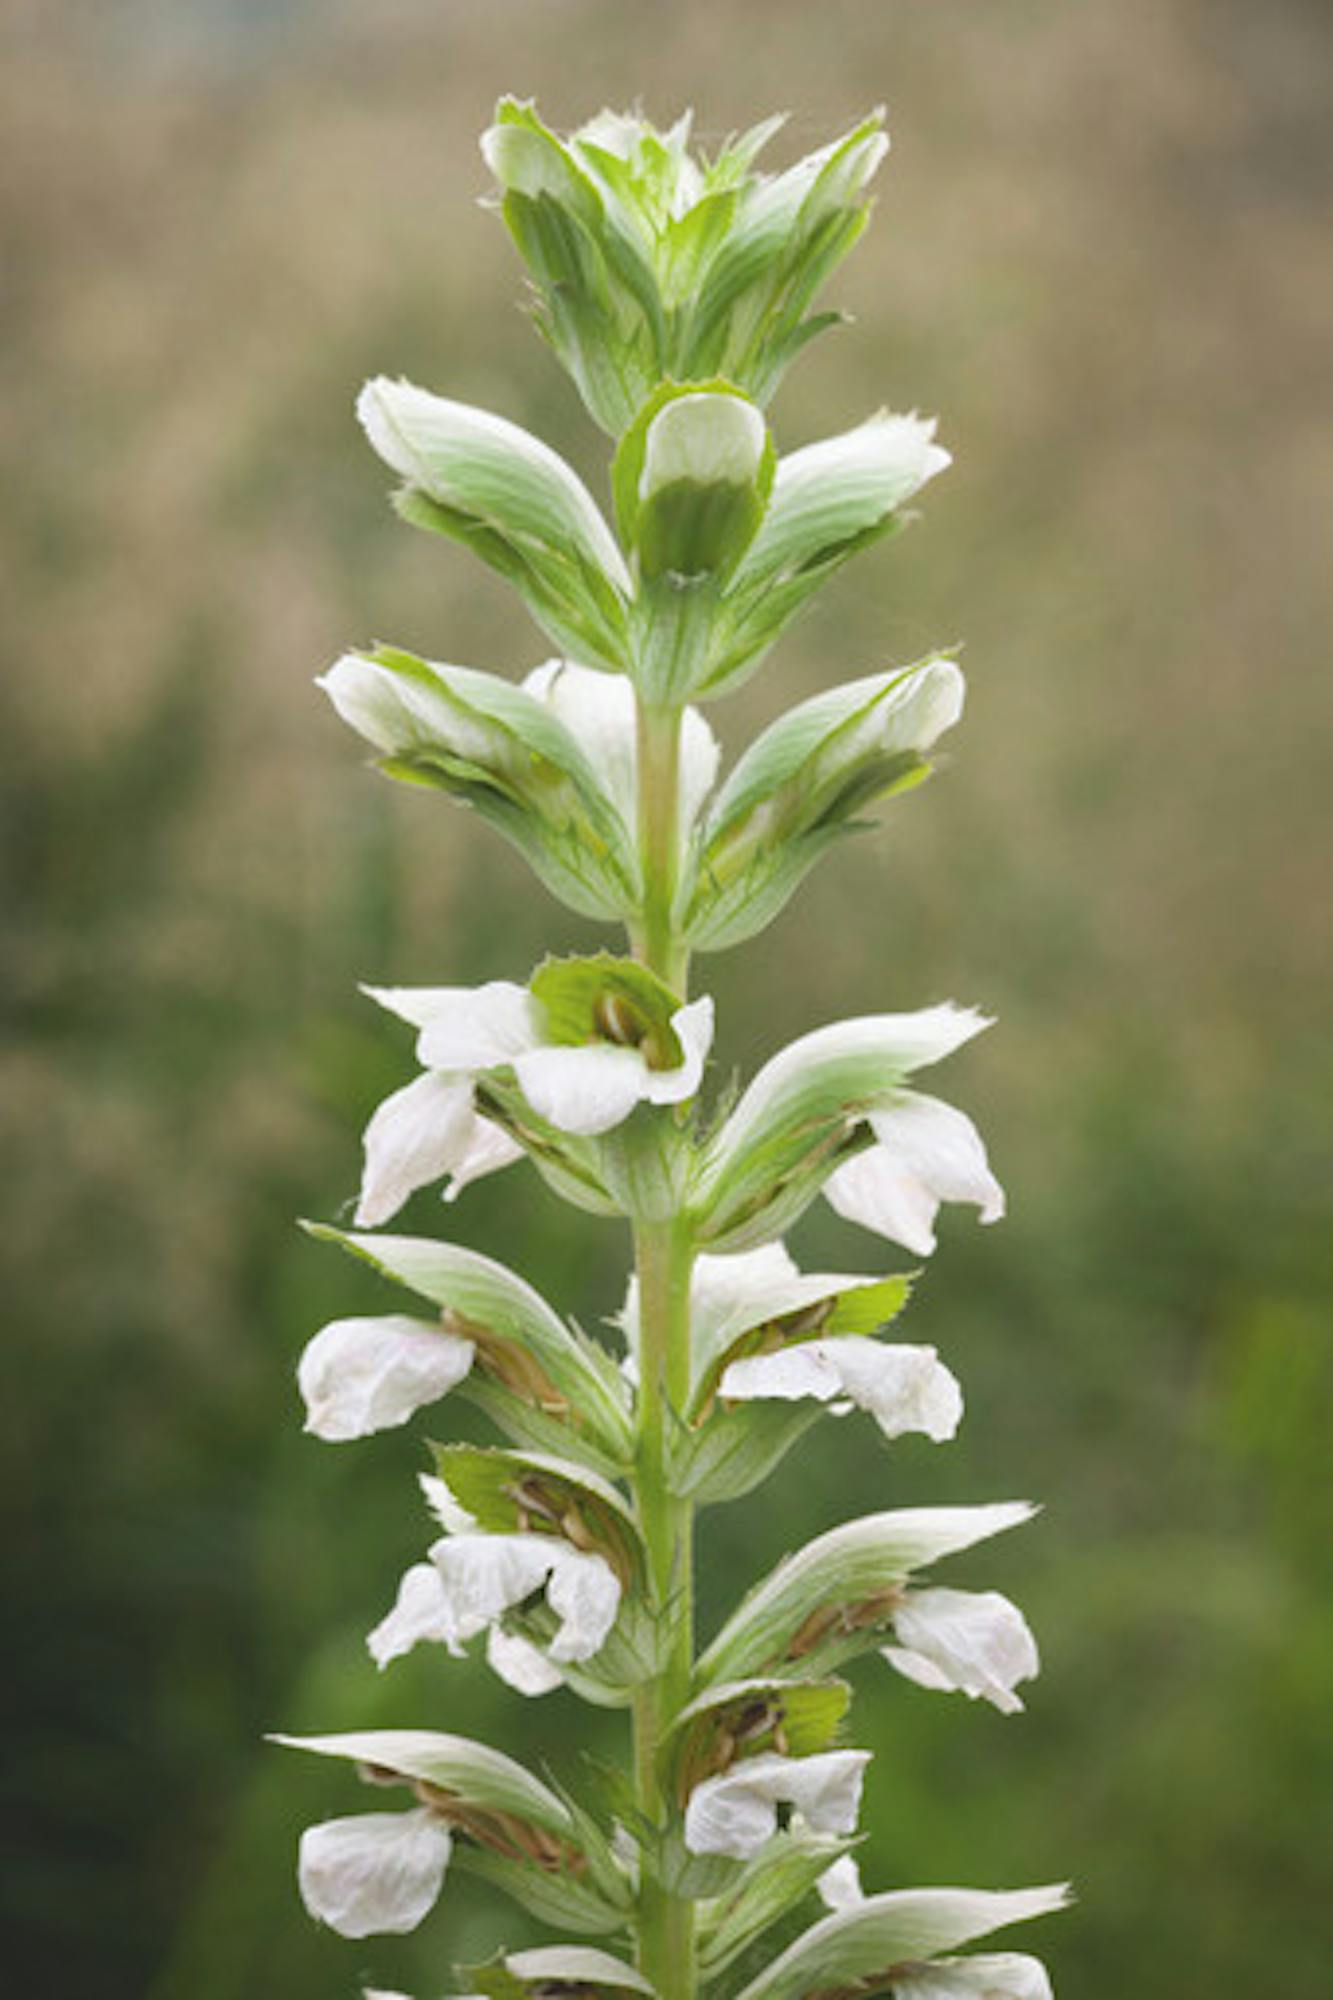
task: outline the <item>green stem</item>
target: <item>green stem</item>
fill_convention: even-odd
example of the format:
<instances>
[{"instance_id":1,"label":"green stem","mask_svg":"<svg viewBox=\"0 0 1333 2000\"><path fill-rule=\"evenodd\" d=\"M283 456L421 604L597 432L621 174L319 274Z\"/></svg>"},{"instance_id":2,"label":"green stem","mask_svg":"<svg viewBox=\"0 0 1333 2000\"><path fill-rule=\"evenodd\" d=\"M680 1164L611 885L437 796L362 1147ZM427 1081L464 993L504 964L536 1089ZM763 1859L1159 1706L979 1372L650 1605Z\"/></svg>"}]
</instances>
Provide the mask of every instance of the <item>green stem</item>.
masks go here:
<instances>
[{"instance_id":1,"label":"green stem","mask_svg":"<svg viewBox=\"0 0 1333 2000\"><path fill-rule=\"evenodd\" d=\"M639 847L643 894L640 918L632 939L637 956L684 997L689 952L676 937L674 907L677 884L678 808L681 713L679 708L657 708L639 700L637 714L639 809Z\"/></svg>"},{"instance_id":2,"label":"green stem","mask_svg":"<svg viewBox=\"0 0 1333 2000\"><path fill-rule=\"evenodd\" d=\"M636 1467L638 1517L647 1549L656 1620L661 1637L661 1672L637 1693L634 1708L635 1783L638 1806L653 1823L664 1828L676 1807L662 1787L659 1764L660 1745L689 1692L693 1661L692 1504L670 1492L667 1459L672 1411L684 1407L689 1375L689 1286L693 1255L688 1227L678 1218L636 1224L635 1245L639 1292L639 1420ZM639 1906L639 1963L664 2000L688 2000L694 1991L693 1902L667 1894L645 1871Z\"/></svg>"},{"instance_id":3,"label":"green stem","mask_svg":"<svg viewBox=\"0 0 1333 2000\"><path fill-rule=\"evenodd\" d=\"M647 1551L654 1614L661 1637L660 1670L635 1696L633 1716L635 1787L638 1806L650 1825L666 1830L677 1807L662 1785L659 1754L665 1735L688 1696L693 1664L693 1505L670 1492L668 1456L673 1414L686 1406L690 1373L689 1288L694 1254L689 1226L682 1217L634 1217L634 1243L639 1305L639 1392L634 1488L638 1517ZM633 939L636 955L684 997L689 955L674 934L678 826L680 710L638 705L639 849L644 891L641 920ZM645 1867L638 1901L638 1964L664 2000L693 2000L696 1982L693 1901L668 1894Z\"/></svg>"}]
</instances>

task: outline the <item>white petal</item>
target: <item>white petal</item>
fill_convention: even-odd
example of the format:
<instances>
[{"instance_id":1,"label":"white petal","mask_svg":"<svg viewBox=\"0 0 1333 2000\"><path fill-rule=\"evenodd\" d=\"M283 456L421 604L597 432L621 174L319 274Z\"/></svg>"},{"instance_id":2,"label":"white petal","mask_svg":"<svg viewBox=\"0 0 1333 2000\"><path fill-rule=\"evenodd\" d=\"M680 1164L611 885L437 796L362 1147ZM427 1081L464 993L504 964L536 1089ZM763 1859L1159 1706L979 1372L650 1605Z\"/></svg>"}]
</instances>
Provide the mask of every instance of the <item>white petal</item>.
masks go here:
<instances>
[{"instance_id":1,"label":"white petal","mask_svg":"<svg viewBox=\"0 0 1333 2000\"><path fill-rule=\"evenodd\" d=\"M982 1223L992 1223L1005 1213L1005 1196L989 1167L985 1147L973 1122L959 1109L930 1096L904 1090L888 1105L872 1112L869 1120L877 1141L903 1168L918 1177L937 1201L968 1202L980 1207Z\"/></svg>"},{"instance_id":2,"label":"white petal","mask_svg":"<svg viewBox=\"0 0 1333 2000\"><path fill-rule=\"evenodd\" d=\"M523 1157L524 1148L499 1126L479 1115L474 1115L442 1196L448 1202L455 1201L467 1185Z\"/></svg>"},{"instance_id":3,"label":"white petal","mask_svg":"<svg viewBox=\"0 0 1333 2000\"><path fill-rule=\"evenodd\" d=\"M720 746L702 712L690 705L683 710L679 752L678 837L681 847L686 844L703 805L716 780L721 756Z\"/></svg>"},{"instance_id":4,"label":"white petal","mask_svg":"<svg viewBox=\"0 0 1333 2000\"><path fill-rule=\"evenodd\" d=\"M462 1534L452 1535L432 1545L429 1554L443 1584L446 1641L453 1649L474 1637L544 1585L552 1567L552 1552L566 1546L555 1538L530 1534Z\"/></svg>"},{"instance_id":5,"label":"white petal","mask_svg":"<svg viewBox=\"0 0 1333 2000\"><path fill-rule=\"evenodd\" d=\"M328 1324L307 1344L298 1366L298 1384L307 1408L306 1430L327 1441L347 1441L402 1424L418 1409L441 1398L469 1373L475 1353L475 1344L434 1324L405 1315L345 1318Z\"/></svg>"},{"instance_id":6,"label":"white petal","mask_svg":"<svg viewBox=\"0 0 1333 2000\"><path fill-rule=\"evenodd\" d=\"M439 1179L453 1167L475 1124L470 1080L428 1071L380 1103L364 1133L365 1168L355 1218L358 1227L375 1227L392 1217L415 1190Z\"/></svg>"},{"instance_id":7,"label":"white petal","mask_svg":"<svg viewBox=\"0 0 1333 2000\"><path fill-rule=\"evenodd\" d=\"M539 534L554 528L574 537L627 596L633 587L618 546L586 488L560 456L532 434L496 414L432 394L405 381L378 377L366 382L357 400L357 414L374 449L393 469L446 505L455 498L450 468L474 459L491 482L501 467L513 501L515 495ZM459 496L466 507L470 495Z\"/></svg>"},{"instance_id":8,"label":"white petal","mask_svg":"<svg viewBox=\"0 0 1333 2000\"><path fill-rule=\"evenodd\" d=\"M529 1697L541 1696L563 1685L563 1675L532 1642L517 1634L506 1633L500 1626L492 1626L487 1636L486 1653L488 1663L497 1676L513 1689Z\"/></svg>"},{"instance_id":9,"label":"white petal","mask_svg":"<svg viewBox=\"0 0 1333 2000\"><path fill-rule=\"evenodd\" d=\"M1051 1983L1042 1963L1028 1954L1000 1953L941 1959L907 1970L894 1978L892 1990L896 2000L1053 2000Z\"/></svg>"},{"instance_id":10,"label":"white petal","mask_svg":"<svg viewBox=\"0 0 1333 2000\"><path fill-rule=\"evenodd\" d=\"M921 1181L884 1149L874 1145L838 1167L824 1184L823 1194L836 1213L902 1245L918 1255L930 1255L936 1246L933 1224L939 1205Z\"/></svg>"},{"instance_id":11,"label":"white petal","mask_svg":"<svg viewBox=\"0 0 1333 2000\"><path fill-rule=\"evenodd\" d=\"M954 1436L962 1413L961 1391L951 1372L940 1363L933 1347L885 1344L859 1335L809 1341L731 1363L722 1375L718 1393L731 1400L816 1398L826 1402L843 1395L875 1416L886 1436L892 1439L914 1430L941 1442Z\"/></svg>"},{"instance_id":12,"label":"white petal","mask_svg":"<svg viewBox=\"0 0 1333 2000\"><path fill-rule=\"evenodd\" d=\"M310 1914L348 1938L412 1931L434 1904L441 1886L451 1851L450 1831L434 1813L424 1809L402 1813L373 1813L333 1820L308 1828L301 1838L298 1871L301 1896Z\"/></svg>"},{"instance_id":13,"label":"white petal","mask_svg":"<svg viewBox=\"0 0 1333 2000\"><path fill-rule=\"evenodd\" d=\"M423 1473L418 1475L418 1482L429 1509L434 1517L448 1534L464 1534L478 1532L476 1519L459 1504L444 1480L436 1475Z\"/></svg>"},{"instance_id":14,"label":"white petal","mask_svg":"<svg viewBox=\"0 0 1333 2000\"><path fill-rule=\"evenodd\" d=\"M767 440L767 429L759 410L746 399L712 391L697 391L675 398L663 406L647 427L638 496L645 501L661 488L684 481L700 485L750 486L757 475Z\"/></svg>"},{"instance_id":15,"label":"white petal","mask_svg":"<svg viewBox=\"0 0 1333 2000\"><path fill-rule=\"evenodd\" d=\"M326 693L338 714L355 730L382 751L401 751L406 743L428 738L408 705L401 680L358 654L345 654L324 675L316 678L315 685Z\"/></svg>"},{"instance_id":16,"label":"white petal","mask_svg":"<svg viewBox=\"0 0 1333 2000\"><path fill-rule=\"evenodd\" d=\"M791 1309L784 1304L772 1305L773 1299L784 1300L792 1281L800 1278L798 1268L780 1240L758 1248L729 1255L702 1254L696 1259L691 1280L691 1319L697 1337L720 1335L725 1331L739 1333Z\"/></svg>"},{"instance_id":17,"label":"white petal","mask_svg":"<svg viewBox=\"0 0 1333 2000\"><path fill-rule=\"evenodd\" d=\"M475 988L457 987L419 989L362 987L363 993L420 1030L416 1052L423 1067L440 1071L474 1072L511 1063L518 1054L541 1043L539 1010L525 987L510 981L496 980Z\"/></svg>"},{"instance_id":18,"label":"white petal","mask_svg":"<svg viewBox=\"0 0 1333 2000\"><path fill-rule=\"evenodd\" d=\"M868 1751L833 1751L797 1759L766 1753L746 1760L718 1777L707 1779L694 1788L687 1803L684 1832L686 1846L696 1854L718 1853L746 1860L759 1850L777 1829L777 1805L784 1802L800 1812L814 1832L846 1834L855 1829Z\"/></svg>"},{"instance_id":19,"label":"white petal","mask_svg":"<svg viewBox=\"0 0 1333 2000\"><path fill-rule=\"evenodd\" d=\"M605 1642L618 1613L621 1591L619 1580L603 1556L594 1551L580 1551L560 1543L553 1561L547 1592L548 1603L562 1622L549 1649L553 1662L576 1662L591 1658Z\"/></svg>"},{"instance_id":20,"label":"white petal","mask_svg":"<svg viewBox=\"0 0 1333 2000\"><path fill-rule=\"evenodd\" d=\"M402 1577L394 1607L367 1636L367 1647L380 1670L422 1642L446 1643L456 1655L463 1649L452 1639L452 1623L439 1574L430 1563L420 1563L409 1568Z\"/></svg>"},{"instance_id":21,"label":"white petal","mask_svg":"<svg viewBox=\"0 0 1333 2000\"><path fill-rule=\"evenodd\" d=\"M957 1691L986 1700L1004 1713L1019 1712L1023 1705L1014 1690L1017 1683L1038 1675L1040 1663L1035 1640L1019 1608L998 1592L975 1593L944 1588L927 1588L908 1592L893 1616L897 1646L884 1649L884 1657L900 1672L920 1685L939 1691Z\"/></svg>"},{"instance_id":22,"label":"white petal","mask_svg":"<svg viewBox=\"0 0 1333 2000\"><path fill-rule=\"evenodd\" d=\"M807 492L815 496L833 480L852 484L869 478L884 507L898 507L952 462L949 452L934 443L935 421L904 414L881 414L847 432L824 439L780 459L777 469L770 509L785 512L805 503Z\"/></svg>"},{"instance_id":23,"label":"white petal","mask_svg":"<svg viewBox=\"0 0 1333 2000\"><path fill-rule=\"evenodd\" d=\"M619 1609L620 1585L606 1560L595 1552L578 1551L559 1538L521 1532L510 1534L456 1534L435 1543L429 1553L443 1583L446 1641L453 1647L475 1636L545 1585L550 1608L562 1622L549 1649L550 1660L559 1663L588 1659L602 1646Z\"/></svg>"},{"instance_id":24,"label":"white petal","mask_svg":"<svg viewBox=\"0 0 1333 2000\"><path fill-rule=\"evenodd\" d=\"M585 752L631 839L637 838L637 719L633 689L627 678L554 658L526 676L523 689L548 705ZM716 779L721 750L702 712L687 706L682 713L679 757L678 834L680 846L686 845L701 807Z\"/></svg>"},{"instance_id":25,"label":"white petal","mask_svg":"<svg viewBox=\"0 0 1333 2000\"><path fill-rule=\"evenodd\" d=\"M821 1900L830 1911L840 1912L854 1908L865 1900L858 1864L851 1855L842 1855L817 1879L816 1888Z\"/></svg>"},{"instance_id":26,"label":"white petal","mask_svg":"<svg viewBox=\"0 0 1333 2000\"><path fill-rule=\"evenodd\" d=\"M578 743L620 816L628 836L634 838L637 825L637 792L636 705L633 687L626 676L599 671L554 658L528 675L523 682L524 690L546 703Z\"/></svg>"},{"instance_id":27,"label":"white petal","mask_svg":"<svg viewBox=\"0 0 1333 2000\"><path fill-rule=\"evenodd\" d=\"M535 1111L558 1129L584 1136L598 1135L622 1123L646 1093L647 1066L639 1050L601 1042L578 1046L549 1046L520 1057L515 1066L520 1087Z\"/></svg>"},{"instance_id":28,"label":"white petal","mask_svg":"<svg viewBox=\"0 0 1333 2000\"><path fill-rule=\"evenodd\" d=\"M653 1104L672 1104L688 1100L697 1093L714 1034L714 1004L709 996L703 996L678 1010L672 1015L670 1024L681 1046L682 1062L675 1068L668 1070L648 1070L644 1096Z\"/></svg>"}]
</instances>

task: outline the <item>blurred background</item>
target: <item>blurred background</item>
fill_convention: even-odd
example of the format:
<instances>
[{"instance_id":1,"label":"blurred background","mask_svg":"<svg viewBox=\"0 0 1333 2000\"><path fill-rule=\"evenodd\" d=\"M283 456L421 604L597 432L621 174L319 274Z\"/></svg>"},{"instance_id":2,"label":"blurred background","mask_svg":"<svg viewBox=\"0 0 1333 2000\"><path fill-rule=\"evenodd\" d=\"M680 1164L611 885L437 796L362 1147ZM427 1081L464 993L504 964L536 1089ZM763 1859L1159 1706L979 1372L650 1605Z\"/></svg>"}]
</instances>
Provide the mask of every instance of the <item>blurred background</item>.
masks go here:
<instances>
[{"instance_id":1,"label":"blurred background","mask_svg":"<svg viewBox=\"0 0 1333 2000\"><path fill-rule=\"evenodd\" d=\"M352 1448L303 1439L291 1370L305 1338L336 1313L387 1308L388 1294L289 1219L338 1216L357 1183L362 1120L412 1069L407 1038L356 996L355 984L521 978L540 954L602 940L543 899L509 851L445 802L379 780L309 682L344 646L376 637L519 676L547 650L516 604L461 552L397 526L350 410L361 377L382 370L497 409L551 439L604 492L604 445L522 315L520 268L483 195L476 140L500 91L534 95L556 125L637 101L663 123L692 103L704 143L780 107L794 114L773 158L791 159L885 100L895 140L872 230L831 291L858 321L810 351L774 406L785 448L890 405L936 411L957 461L908 537L859 560L715 722L732 751L783 705L821 686L963 640L972 701L942 775L811 883L763 940L699 968L720 1005L719 1076L828 1017L957 997L997 1013L1001 1026L949 1065L946 1094L975 1113L1012 1197L1012 1219L988 1233L954 1210L904 1336L936 1342L965 1382L971 1417L955 1447L881 1446L865 1421L832 1427L759 1496L708 1520L705 1619L787 1547L856 1508L1029 1495L1047 1503L1037 1525L949 1566L948 1581L1009 1591L1038 1628L1047 1668L1020 1720L858 1670L855 1728L877 1753L868 1798L870 1884L1079 1882L1080 1908L1032 1937L1069 2000L1327 1992L1333 1658L1330 1279L1329 499L1333 484L1328 86L1333 20L1322 0L992 0L678 0L669 10L622 0L10 0L1 34L6 649L3 714L5 1497L9 1501L4 1962L15 1992L119 2000L314 2000L371 1982L434 2000L452 1964L534 1936L525 1920L459 1877L415 1937L352 1945L315 1930L295 1898L292 1851L305 1822L368 1805L350 1776L261 1747L262 1731L421 1723L489 1735L577 1783L584 1756L619 1757L622 1725L559 1694L534 1705L427 1648L377 1678L361 1642L430 1532L413 1490L425 1431L467 1428L453 1410ZM505 1257L591 1327L620 1302L627 1249L616 1228L567 1214L524 1168L475 1189L446 1217L425 1193L404 1218ZM821 1210L795 1233L807 1265L879 1270L882 1246Z\"/></svg>"}]
</instances>

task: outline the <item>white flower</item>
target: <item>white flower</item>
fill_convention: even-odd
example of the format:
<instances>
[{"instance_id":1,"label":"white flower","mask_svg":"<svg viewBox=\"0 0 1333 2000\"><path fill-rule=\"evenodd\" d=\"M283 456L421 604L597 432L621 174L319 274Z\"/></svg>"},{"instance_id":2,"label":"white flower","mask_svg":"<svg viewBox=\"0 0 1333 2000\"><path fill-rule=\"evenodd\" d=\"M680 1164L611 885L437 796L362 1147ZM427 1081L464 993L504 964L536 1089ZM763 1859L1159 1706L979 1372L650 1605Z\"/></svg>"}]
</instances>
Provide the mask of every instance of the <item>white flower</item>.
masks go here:
<instances>
[{"instance_id":1,"label":"white flower","mask_svg":"<svg viewBox=\"0 0 1333 2000\"><path fill-rule=\"evenodd\" d=\"M525 691L544 702L583 750L622 822L629 851L637 851L638 780L636 700L633 685L626 676L603 672L556 658L533 670L522 683ZM676 825L678 846L682 851L688 844L703 805L716 780L721 750L706 719L696 707L686 706L681 717Z\"/></svg>"},{"instance_id":2,"label":"white flower","mask_svg":"<svg viewBox=\"0 0 1333 2000\"><path fill-rule=\"evenodd\" d=\"M853 1909L865 1900L858 1864L851 1855L843 1855L819 1876L815 1885L820 1898L828 1910L838 1912Z\"/></svg>"},{"instance_id":3,"label":"white flower","mask_svg":"<svg viewBox=\"0 0 1333 2000\"><path fill-rule=\"evenodd\" d=\"M971 1120L960 1110L932 1097L904 1090L867 1117L877 1143L837 1168L824 1185L824 1194L837 1213L901 1244L920 1256L935 1250L934 1218L942 1201L967 1202L980 1207L982 1223L998 1221L1005 1212L1004 1192L990 1170L983 1142Z\"/></svg>"},{"instance_id":4,"label":"white flower","mask_svg":"<svg viewBox=\"0 0 1333 2000\"><path fill-rule=\"evenodd\" d=\"M487 1633L486 1656L488 1664L498 1677L516 1691L529 1697L538 1697L564 1685L564 1676L531 1641L518 1634L507 1633L498 1625L492 1625Z\"/></svg>"},{"instance_id":5,"label":"white flower","mask_svg":"<svg viewBox=\"0 0 1333 2000\"><path fill-rule=\"evenodd\" d=\"M308 1828L301 1837L298 1868L299 1891L310 1914L350 1939L413 1930L437 1899L453 1846L449 1830L433 1812L423 1809L400 1813L371 1813L328 1821Z\"/></svg>"},{"instance_id":6,"label":"white flower","mask_svg":"<svg viewBox=\"0 0 1333 2000\"><path fill-rule=\"evenodd\" d=\"M449 1644L453 1638L454 1624L449 1612L440 1576L430 1562L413 1564L402 1576L393 1608L367 1636L367 1647L381 1671L394 1659L408 1653L416 1644L427 1641Z\"/></svg>"},{"instance_id":7,"label":"white flower","mask_svg":"<svg viewBox=\"0 0 1333 2000\"><path fill-rule=\"evenodd\" d=\"M1018 1713L1024 1706L1014 1691L1016 1683L1038 1675L1040 1663L1035 1640L1020 1610L1003 1595L993 1592L978 1593L936 1587L910 1590L892 1615L898 1645L883 1649L883 1656L900 1672L924 1687L941 1691L958 1691L987 1701L1004 1713Z\"/></svg>"},{"instance_id":8,"label":"white flower","mask_svg":"<svg viewBox=\"0 0 1333 2000\"><path fill-rule=\"evenodd\" d=\"M681 1062L668 1069L652 1069L640 1048L601 1039L573 1047L550 1040L542 1008L526 988L509 981L491 981L477 988L365 989L367 996L419 1029L417 1053L426 1073L379 1105L365 1132L365 1171L356 1216L359 1227L375 1226L391 1217L414 1190L449 1173L453 1195L469 1181L521 1157L522 1147L475 1110L473 1079L488 1069L511 1066L532 1109L560 1130L584 1136L600 1134L622 1122L639 1102L674 1105L696 1094L713 1034L713 1002L705 997L676 1009L669 1021L681 1049Z\"/></svg>"},{"instance_id":9,"label":"white flower","mask_svg":"<svg viewBox=\"0 0 1333 2000\"><path fill-rule=\"evenodd\" d=\"M418 1409L442 1397L469 1373L475 1353L474 1343L433 1324L404 1314L341 1319L328 1324L307 1344L298 1366L298 1384L307 1408L306 1430L327 1441L346 1441L400 1425Z\"/></svg>"},{"instance_id":10,"label":"white flower","mask_svg":"<svg viewBox=\"0 0 1333 2000\"><path fill-rule=\"evenodd\" d=\"M801 1342L775 1352L739 1359L726 1367L719 1384L719 1395L730 1400L815 1398L826 1403L841 1396L872 1414L890 1440L913 1430L940 1442L954 1437L962 1414L962 1396L957 1380L941 1362L933 1347L886 1344L860 1335Z\"/></svg>"},{"instance_id":11,"label":"white flower","mask_svg":"<svg viewBox=\"0 0 1333 2000\"><path fill-rule=\"evenodd\" d=\"M475 1112L471 1078L426 1072L382 1102L367 1125L363 1140L365 1164L355 1219L358 1228L375 1227L391 1218L415 1190L449 1175L451 1198L468 1182L522 1157L522 1148L498 1127Z\"/></svg>"},{"instance_id":12,"label":"white flower","mask_svg":"<svg viewBox=\"0 0 1333 2000\"><path fill-rule=\"evenodd\" d=\"M868 1752L839 1750L795 1759L768 1752L739 1763L721 1775L703 1780L691 1793L686 1808L684 1835L686 1847L695 1854L722 1854L745 1860L755 1854L777 1830L779 1803L798 1810L812 1831L845 1835L855 1828Z\"/></svg>"},{"instance_id":13,"label":"white flower","mask_svg":"<svg viewBox=\"0 0 1333 2000\"><path fill-rule=\"evenodd\" d=\"M1052 2000L1052 1989L1046 1970L1039 1960L1027 1954L998 1953L959 1958L944 1958L904 1969L893 1978L891 1990L896 2000Z\"/></svg>"},{"instance_id":14,"label":"white flower","mask_svg":"<svg viewBox=\"0 0 1333 2000\"><path fill-rule=\"evenodd\" d=\"M608 1562L598 1552L578 1550L560 1538L525 1532L492 1534L460 1532L447 1535L431 1547L429 1564L414 1565L403 1577L394 1607L368 1637L367 1645L380 1667L424 1640L444 1643L454 1655L461 1655L467 1641L498 1624L506 1613L542 1589L560 1624L548 1651L551 1663L589 1660L604 1644L619 1611L620 1583Z\"/></svg>"},{"instance_id":15,"label":"white flower","mask_svg":"<svg viewBox=\"0 0 1333 2000\"><path fill-rule=\"evenodd\" d=\"M496 414L432 394L405 381L378 377L367 381L358 397L357 413L373 449L396 471L439 503L487 520L496 532L560 548L598 570L627 597L633 589L619 547L587 489L559 455L529 432Z\"/></svg>"},{"instance_id":16,"label":"white flower","mask_svg":"<svg viewBox=\"0 0 1333 2000\"><path fill-rule=\"evenodd\" d=\"M768 436L761 412L743 396L709 391L697 391L672 398L658 411L647 428L639 487L639 499L646 500L656 492L681 481L698 486L721 485L749 486L757 477Z\"/></svg>"}]
</instances>

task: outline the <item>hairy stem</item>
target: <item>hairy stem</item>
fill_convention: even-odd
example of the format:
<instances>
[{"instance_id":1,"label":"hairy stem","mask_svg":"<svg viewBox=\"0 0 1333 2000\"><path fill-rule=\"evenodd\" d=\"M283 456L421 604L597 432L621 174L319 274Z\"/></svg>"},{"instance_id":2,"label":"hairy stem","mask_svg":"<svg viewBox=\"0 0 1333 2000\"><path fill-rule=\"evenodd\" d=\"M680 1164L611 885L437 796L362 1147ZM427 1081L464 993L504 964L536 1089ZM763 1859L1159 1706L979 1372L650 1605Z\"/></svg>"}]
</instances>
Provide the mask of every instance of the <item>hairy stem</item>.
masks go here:
<instances>
[{"instance_id":1,"label":"hairy stem","mask_svg":"<svg viewBox=\"0 0 1333 2000\"><path fill-rule=\"evenodd\" d=\"M639 803L639 847L643 884L641 914L632 938L635 954L684 997L689 953L676 936L674 907L677 883L678 815L681 721L680 708L653 708L640 699L637 706L637 728Z\"/></svg>"},{"instance_id":2,"label":"hairy stem","mask_svg":"<svg viewBox=\"0 0 1333 2000\"><path fill-rule=\"evenodd\" d=\"M635 1217L634 1242L639 1302L639 1389L634 1498L649 1560L650 1581L661 1640L661 1672L635 1696L633 1719L636 1799L647 1821L664 1829L673 1808L660 1780L660 1747L672 1721L688 1696L693 1663L692 1505L670 1492L667 1458L673 1412L685 1407L690 1371L689 1291L693 1252L689 1227L680 1217ZM644 890L641 921L633 940L636 955L683 995L689 957L674 933L678 821L680 711L639 705L638 709L639 843ZM695 1990L694 1908L691 1900L670 1895L644 1868L638 1914L638 1963L664 2000L691 2000Z\"/></svg>"}]
</instances>

